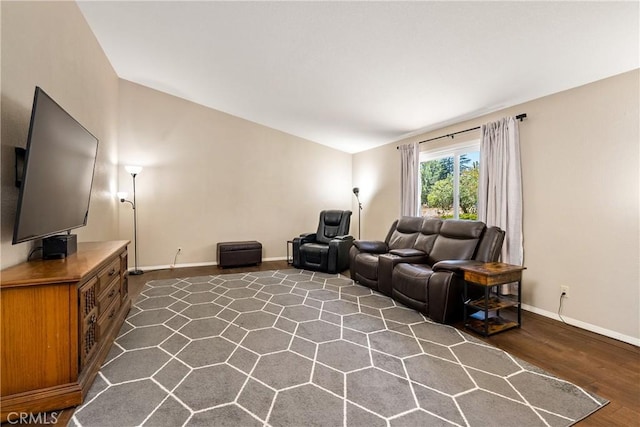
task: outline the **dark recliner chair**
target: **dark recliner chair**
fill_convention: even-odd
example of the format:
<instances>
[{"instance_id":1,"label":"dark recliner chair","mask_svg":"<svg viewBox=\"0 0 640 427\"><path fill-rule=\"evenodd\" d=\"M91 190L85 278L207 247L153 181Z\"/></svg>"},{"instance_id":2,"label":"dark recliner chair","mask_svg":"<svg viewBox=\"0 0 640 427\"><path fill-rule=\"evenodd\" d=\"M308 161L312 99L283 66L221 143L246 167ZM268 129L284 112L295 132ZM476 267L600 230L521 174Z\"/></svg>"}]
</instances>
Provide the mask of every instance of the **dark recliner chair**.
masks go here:
<instances>
[{"instance_id":1,"label":"dark recliner chair","mask_svg":"<svg viewBox=\"0 0 640 427\"><path fill-rule=\"evenodd\" d=\"M354 239L349 233L351 211L325 210L320 213L319 224L316 233L303 234L293 239L293 265L297 268L333 273L339 273L349 268L349 251Z\"/></svg>"}]
</instances>

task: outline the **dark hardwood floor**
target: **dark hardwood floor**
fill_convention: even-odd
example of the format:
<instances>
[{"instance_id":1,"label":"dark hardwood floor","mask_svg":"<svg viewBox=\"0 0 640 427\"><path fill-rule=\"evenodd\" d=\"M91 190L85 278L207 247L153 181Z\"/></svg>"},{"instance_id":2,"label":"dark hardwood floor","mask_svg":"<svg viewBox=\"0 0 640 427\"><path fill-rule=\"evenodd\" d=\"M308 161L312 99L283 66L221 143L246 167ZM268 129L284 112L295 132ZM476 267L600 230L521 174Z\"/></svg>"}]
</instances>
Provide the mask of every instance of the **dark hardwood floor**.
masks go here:
<instances>
[{"instance_id":1,"label":"dark hardwood floor","mask_svg":"<svg viewBox=\"0 0 640 427\"><path fill-rule=\"evenodd\" d=\"M632 345L556 321L530 312L523 311L522 327L484 339L493 345L506 351L515 356L611 401L608 405L578 424L582 426L640 426L640 348Z\"/></svg>"},{"instance_id":2,"label":"dark hardwood floor","mask_svg":"<svg viewBox=\"0 0 640 427\"><path fill-rule=\"evenodd\" d=\"M640 348L584 330L529 312L523 312L522 327L483 340L545 370L559 377L572 382L611 401L608 405L579 423L578 426L640 426ZM129 276L129 288L134 300L146 282L150 280L254 271L291 268L285 261L272 261L249 267L220 269L214 266L208 267L179 268L168 270L149 271L139 276ZM67 409L60 420L63 426L73 413ZM454 325L460 329L463 325Z\"/></svg>"}]
</instances>

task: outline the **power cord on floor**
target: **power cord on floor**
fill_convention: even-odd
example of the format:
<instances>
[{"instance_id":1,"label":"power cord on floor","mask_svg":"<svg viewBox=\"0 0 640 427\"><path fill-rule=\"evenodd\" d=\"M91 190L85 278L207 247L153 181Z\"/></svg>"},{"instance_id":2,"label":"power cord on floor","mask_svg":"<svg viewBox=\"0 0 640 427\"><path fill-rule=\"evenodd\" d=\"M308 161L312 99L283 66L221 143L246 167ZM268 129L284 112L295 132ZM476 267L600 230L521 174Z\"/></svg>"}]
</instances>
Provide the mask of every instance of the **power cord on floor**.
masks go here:
<instances>
[{"instance_id":1,"label":"power cord on floor","mask_svg":"<svg viewBox=\"0 0 640 427\"><path fill-rule=\"evenodd\" d=\"M557 313L561 321L565 324L567 324L565 320L563 318L561 314L562 307L563 303L563 299L565 298L566 294L566 292L562 292L560 296L558 312Z\"/></svg>"},{"instance_id":2,"label":"power cord on floor","mask_svg":"<svg viewBox=\"0 0 640 427\"><path fill-rule=\"evenodd\" d=\"M178 256L181 252L181 247L178 247L175 255L174 258L173 264L170 265L171 270L172 269L175 268L177 261Z\"/></svg>"}]
</instances>

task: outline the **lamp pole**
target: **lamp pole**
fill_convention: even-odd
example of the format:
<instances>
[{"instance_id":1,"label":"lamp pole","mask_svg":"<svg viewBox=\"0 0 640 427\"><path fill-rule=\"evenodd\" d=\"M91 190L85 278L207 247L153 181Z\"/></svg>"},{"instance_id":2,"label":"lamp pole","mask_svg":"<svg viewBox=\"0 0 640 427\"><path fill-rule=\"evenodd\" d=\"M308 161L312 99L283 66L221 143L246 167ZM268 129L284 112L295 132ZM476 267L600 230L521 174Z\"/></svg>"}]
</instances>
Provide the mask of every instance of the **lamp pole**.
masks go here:
<instances>
[{"instance_id":1,"label":"lamp pole","mask_svg":"<svg viewBox=\"0 0 640 427\"><path fill-rule=\"evenodd\" d=\"M133 180L133 202L132 206L134 215L134 270L128 274L135 275L139 275L145 273L138 268L138 253L137 230L137 213L136 206L137 208L136 199L136 185L135 187L136 177L137 173L131 173Z\"/></svg>"},{"instance_id":2,"label":"lamp pole","mask_svg":"<svg viewBox=\"0 0 640 427\"><path fill-rule=\"evenodd\" d=\"M354 186L353 191L353 192L357 199L358 203L358 238L360 241L361 237L361 218L362 204L359 199L359 188Z\"/></svg>"},{"instance_id":3,"label":"lamp pole","mask_svg":"<svg viewBox=\"0 0 640 427\"><path fill-rule=\"evenodd\" d=\"M138 253L137 230L137 219L136 186L136 178L137 174L141 172L142 167L138 166L125 166L125 169L131 174L133 181L133 202L126 200L124 196L120 198L121 202L127 202L131 204L133 209L134 217L134 269L128 273L131 275L140 275L145 272L138 268Z\"/></svg>"}]
</instances>

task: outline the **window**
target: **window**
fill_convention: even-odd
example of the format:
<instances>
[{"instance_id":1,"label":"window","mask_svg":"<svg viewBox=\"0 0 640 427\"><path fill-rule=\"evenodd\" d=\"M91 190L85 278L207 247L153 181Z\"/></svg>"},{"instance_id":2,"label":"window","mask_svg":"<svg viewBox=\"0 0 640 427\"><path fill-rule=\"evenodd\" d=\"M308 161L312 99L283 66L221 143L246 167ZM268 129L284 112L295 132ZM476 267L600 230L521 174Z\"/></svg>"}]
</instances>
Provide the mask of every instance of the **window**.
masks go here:
<instances>
[{"instance_id":1,"label":"window","mask_svg":"<svg viewBox=\"0 0 640 427\"><path fill-rule=\"evenodd\" d=\"M447 148L430 151L422 151L420 155L421 215L433 217L463 219L477 219L478 188L480 155L479 150L479 140L474 142Z\"/></svg>"}]
</instances>

